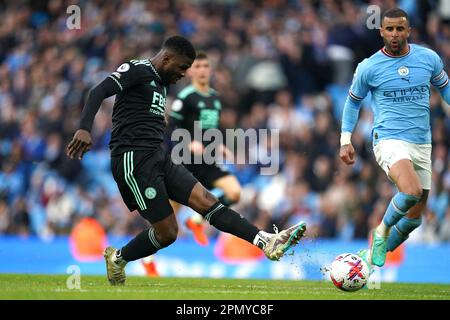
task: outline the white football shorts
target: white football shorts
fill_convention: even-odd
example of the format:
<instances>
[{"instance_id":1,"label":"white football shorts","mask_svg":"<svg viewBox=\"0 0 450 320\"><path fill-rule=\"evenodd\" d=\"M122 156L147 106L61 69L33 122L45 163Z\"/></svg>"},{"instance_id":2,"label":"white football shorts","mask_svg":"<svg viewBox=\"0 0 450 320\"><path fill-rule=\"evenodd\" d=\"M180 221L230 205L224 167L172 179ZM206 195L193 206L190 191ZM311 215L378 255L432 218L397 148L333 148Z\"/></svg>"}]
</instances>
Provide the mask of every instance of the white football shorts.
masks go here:
<instances>
[{"instance_id":1,"label":"white football shorts","mask_svg":"<svg viewBox=\"0 0 450 320\"><path fill-rule=\"evenodd\" d=\"M394 139L380 140L373 148L376 160L379 165L389 177L389 171L393 164L402 159L409 159L412 163L415 170L418 175L422 185L422 188L426 190L430 190L432 181L432 167L431 160L432 144L416 144Z\"/></svg>"}]
</instances>

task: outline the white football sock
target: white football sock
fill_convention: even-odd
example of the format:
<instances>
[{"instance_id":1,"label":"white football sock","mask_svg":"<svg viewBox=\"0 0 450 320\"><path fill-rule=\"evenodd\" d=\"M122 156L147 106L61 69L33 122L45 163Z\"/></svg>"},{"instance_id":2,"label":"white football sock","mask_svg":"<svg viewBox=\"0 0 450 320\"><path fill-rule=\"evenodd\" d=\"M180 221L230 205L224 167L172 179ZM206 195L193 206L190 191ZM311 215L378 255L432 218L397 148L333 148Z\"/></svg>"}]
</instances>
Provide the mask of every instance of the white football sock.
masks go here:
<instances>
[{"instance_id":1,"label":"white football sock","mask_svg":"<svg viewBox=\"0 0 450 320\"><path fill-rule=\"evenodd\" d=\"M383 221L382 221L378 227L376 229L377 234L382 237L388 237L390 232L390 230L391 228L386 226Z\"/></svg>"},{"instance_id":2,"label":"white football sock","mask_svg":"<svg viewBox=\"0 0 450 320\"><path fill-rule=\"evenodd\" d=\"M253 244L257 246L261 249L264 249L265 247L268 243L273 234L263 231L259 231L257 235L255 237L253 241Z\"/></svg>"}]
</instances>

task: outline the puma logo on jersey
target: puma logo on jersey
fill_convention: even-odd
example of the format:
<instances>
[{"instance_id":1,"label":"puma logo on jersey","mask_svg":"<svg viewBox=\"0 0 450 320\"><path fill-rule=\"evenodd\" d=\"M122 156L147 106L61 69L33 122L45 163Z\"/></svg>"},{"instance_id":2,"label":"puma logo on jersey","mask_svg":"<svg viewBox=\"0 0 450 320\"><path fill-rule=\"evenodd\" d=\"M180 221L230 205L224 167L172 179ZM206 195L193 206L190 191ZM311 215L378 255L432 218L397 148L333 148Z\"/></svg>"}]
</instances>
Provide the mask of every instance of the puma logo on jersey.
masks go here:
<instances>
[{"instance_id":1,"label":"puma logo on jersey","mask_svg":"<svg viewBox=\"0 0 450 320\"><path fill-rule=\"evenodd\" d=\"M401 79L408 82L409 84L410 82L410 81L409 77L402 77Z\"/></svg>"}]
</instances>

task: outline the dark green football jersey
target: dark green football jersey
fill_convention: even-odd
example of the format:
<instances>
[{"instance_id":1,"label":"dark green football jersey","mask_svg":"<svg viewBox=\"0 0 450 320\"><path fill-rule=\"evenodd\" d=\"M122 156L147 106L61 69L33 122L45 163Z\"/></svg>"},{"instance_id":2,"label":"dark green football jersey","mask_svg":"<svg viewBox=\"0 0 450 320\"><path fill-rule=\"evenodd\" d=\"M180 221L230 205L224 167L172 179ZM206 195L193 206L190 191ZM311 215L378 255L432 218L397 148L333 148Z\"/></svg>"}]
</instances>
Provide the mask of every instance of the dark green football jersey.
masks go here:
<instances>
[{"instance_id":1,"label":"dark green football jersey","mask_svg":"<svg viewBox=\"0 0 450 320\"><path fill-rule=\"evenodd\" d=\"M219 95L214 89L210 88L209 93L204 93L197 91L193 85L189 85L189 86L180 91L172 105L170 116L170 120L173 126L175 127L187 129L193 137L194 123L196 121L200 122L202 131L209 129L219 129L220 117L222 106Z\"/></svg>"}]
</instances>

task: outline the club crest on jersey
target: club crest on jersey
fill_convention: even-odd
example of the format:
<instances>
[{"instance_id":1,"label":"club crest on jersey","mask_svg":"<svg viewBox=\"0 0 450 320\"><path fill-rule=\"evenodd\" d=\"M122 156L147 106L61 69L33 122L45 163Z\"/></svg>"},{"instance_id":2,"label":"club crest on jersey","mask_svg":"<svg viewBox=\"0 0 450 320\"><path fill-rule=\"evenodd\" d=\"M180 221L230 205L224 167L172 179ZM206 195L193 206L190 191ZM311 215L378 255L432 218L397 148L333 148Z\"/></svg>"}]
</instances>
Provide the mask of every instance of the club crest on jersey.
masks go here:
<instances>
[{"instance_id":1,"label":"club crest on jersey","mask_svg":"<svg viewBox=\"0 0 450 320\"><path fill-rule=\"evenodd\" d=\"M409 74L409 69L405 66L401 66L398 70L398 74L401 76L405 76Z\"/></svg>"},{"instance_id":2,"label":"club crest on jersey","mask_svg":"<svg viewBox=\"0 0 450 320\"><path fill-rule=\"evenodd\" d=\"M147 187L145 191L145 195L149 200L150 198L150 200L155 198L157 193L155 189L153 187L149 187L148 188Z\"/></svg>"},{"instance_id":3,"label":"club crest on jersey","mask_svg":"<svg viewBox=\"0 0 450 320\"><path fill-rule=\"evenodd\" d=\"M197 106L198 106L199 109L205 108L206 106L205 102L203 101L199 101Z\"/></svg>"}]
</instances>

